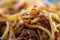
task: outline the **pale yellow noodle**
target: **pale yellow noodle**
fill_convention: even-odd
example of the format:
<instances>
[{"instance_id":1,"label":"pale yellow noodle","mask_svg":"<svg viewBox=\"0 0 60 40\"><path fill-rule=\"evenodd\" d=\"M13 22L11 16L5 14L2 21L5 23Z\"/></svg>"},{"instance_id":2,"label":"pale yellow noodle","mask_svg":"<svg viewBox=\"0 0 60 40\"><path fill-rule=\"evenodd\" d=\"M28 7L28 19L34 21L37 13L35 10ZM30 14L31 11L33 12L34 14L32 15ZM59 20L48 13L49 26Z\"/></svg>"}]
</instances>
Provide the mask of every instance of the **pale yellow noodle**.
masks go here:
<instances>
[{"instance_id":1,"label":"pale yellow noodle","mask_svg":"<svg viewBox=\"0 0 60 40\"><path fill-rule=\"evenodd\" d=\"M15 35L12 27L10 27L10 33L9 38L15 38Z\"/></svg>"},{"instance_id":2,"label":"pale yellow noodle","mask_svg":"<svg viewBox=\"0 0 60 40\"><path fill-rule=\"evenodd\" d=\"M53 18L57 21L60 22L60 19L58 14L52 14Z\"/></svg>"},{"instance_id":3,"label":"pale yellow noodle","mask_svg":"<svg viewBox=\"0 0 60 40\"><path fill-rule=\"evenodd\" d=\"M20 26L21 25L20 22L18 22L14 29L14 31L18 31L17 30Z\"/></svg>"},{"instance_id":4,"label":"pale yellow noodle","mask_svg":"<svg viewBox=\"0 0 60 40\"><path fill-rule=\"evenodd\" d=\"M54 34L57 30L57 29L53 24L52 15L49 14L48 17L51 28L51 36L54 40L55 37Z\"/></svg>"},{"instance_id":5,"label":"pale yellow noodle","mask_svg":"<svg viewBox=\"0 0 60 40\"><path fill-rule=\"evenodd\" d=\"M42 26L38 25L28 25L29 28L37 28L46 32L49 36L50 37L51 36L50 31Z\"/></svg>"},{"instance_id":6,"label":"pale yellow noodle","mask_svg":"<svg viewBox=\"0 0 60 40\"><path fill-rule=\"evenodd\" d=\"M9 26L9 22L6 22L7 27L6 28L5 32L3 33L2 38L7 38L10 27Z\"/></svg>"}]
</instances>

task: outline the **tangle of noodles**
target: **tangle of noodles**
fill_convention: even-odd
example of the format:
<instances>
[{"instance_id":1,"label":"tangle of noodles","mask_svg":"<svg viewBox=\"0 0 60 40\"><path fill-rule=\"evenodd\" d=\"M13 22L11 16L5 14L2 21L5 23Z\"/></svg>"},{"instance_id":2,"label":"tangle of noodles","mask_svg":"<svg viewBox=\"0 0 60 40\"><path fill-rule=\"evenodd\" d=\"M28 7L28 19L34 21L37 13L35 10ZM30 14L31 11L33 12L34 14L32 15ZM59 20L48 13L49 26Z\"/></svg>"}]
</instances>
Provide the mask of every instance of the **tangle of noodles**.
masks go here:
<instances>
[{"instance_id":1,"label":"tangle of noodles","mask_svg":"<svg viewBox=\"0 0 60 40\"><path fill-rule=\"evenodd\" d=\"M4 39L2 40L60 40L60 4L59 3L53 4L46 4L42 5L44 6L40 5L40 3L35 0L34 1L30 0L32 1L26 0L3 0L5 1L1 1L0 6L0 10L3 10L1 11L0 12L0 32L1 30L0 34L0 38L3 38L0 40Z\"/></svg>"}]
</instances>

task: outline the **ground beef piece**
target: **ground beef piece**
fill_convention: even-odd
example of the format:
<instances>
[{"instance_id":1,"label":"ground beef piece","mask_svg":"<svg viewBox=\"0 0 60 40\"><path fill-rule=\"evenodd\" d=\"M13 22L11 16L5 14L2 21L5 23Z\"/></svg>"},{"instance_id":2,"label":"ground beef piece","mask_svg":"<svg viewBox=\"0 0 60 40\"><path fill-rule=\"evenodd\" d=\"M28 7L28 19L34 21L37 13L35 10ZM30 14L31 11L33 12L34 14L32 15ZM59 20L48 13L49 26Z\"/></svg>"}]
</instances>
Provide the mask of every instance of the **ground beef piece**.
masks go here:
<instances>
[{"instance_id":1,"label":"ground beef piece","mask_svg":"<svg viewBox=\"0 0 60 40\"><path fill-rule=\"evenodd\" d=\"M38 30L38 35L39 33L40 40L48 40L49 38L48 34L45 32L41 30Z\"/></svg>"},{"instance_id":2,"label":"ground beef piece","mask_svg":"<svg viewBox=\"0 0 60 40\"><path fill-rule=\"evenodd\" d=\"M48 36L44 31L41 36L42 36L42 40L48 40Z\"/></svg>"},{"instance_id":3,"label":"ground beef piece","mask_svg":"<svg viewBox=\"0 0 60 40\"><path fill-rule=\"evenodd\" d=\"M6 23L4 22L0 22L0 27L6 26Z\"/></svg>"},{"instance_id":4,"label":"ground beef piece","mask_svg":"<svg viewBox=\"0 0 60 40\"><path fill-rule=\"evenodd\" d=\"M55 35L55 40L58 40L60 37L60 32L57 32L56 30Z\"/></svg>"},{"instance_id":5,"label":"ground beef piece","mask_svg":"<svg viewBox=\"0 0 60 40\"><path fill-rule=\"evenodd\" d=\"M17 38L12 38L8 40L48 40L49 39L49 37L46 32L42 31L42 30L39 30L39 33L36 30L32 30L32 29L23 29L18 37ZM39 34L40 34L40 35Z\"/></svg>"},{"instance_id":6,"label":"ground beef piece","mask_svg":"<svg viewBox=\"0 0 60 40\"><path fill-rule=\"evenodd\" d=\"M39 37L35 31L30 29L23 29L20 35L17 39L20 40L38 40Z\"/></svg>"},{"instance_id":7,"label":"ground beef piece","mask_svg":"<svg viewBox=\"0 0 60 40\"><path fill-rule=\"evenodd\" d=\"M0 38L4 32L4 31L6 27L5 28L6 24L5 22L0 22Z\"/></svg>"},{"instance_id":8,"label":"ground beef piece","mask_svg":"<svg viewBox=\"0 0 60 40\"><path fill-rule=\"evenodd\" d=\"M38 17L40 18L39 23L46 28L50 30L51 29L50 26L49 22L45 15L42 14Z\"/></svg>"}]
</instances>

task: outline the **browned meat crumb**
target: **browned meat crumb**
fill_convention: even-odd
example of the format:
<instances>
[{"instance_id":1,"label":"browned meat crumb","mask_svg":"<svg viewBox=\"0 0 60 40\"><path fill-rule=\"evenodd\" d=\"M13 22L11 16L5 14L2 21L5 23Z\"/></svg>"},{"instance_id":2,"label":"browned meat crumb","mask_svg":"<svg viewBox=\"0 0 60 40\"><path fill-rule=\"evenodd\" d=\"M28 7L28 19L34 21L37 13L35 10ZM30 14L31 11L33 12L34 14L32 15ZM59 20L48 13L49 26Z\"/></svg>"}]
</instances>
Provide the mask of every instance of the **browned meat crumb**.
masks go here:
<instances>
[{"instance_id":1,"label":"browned meat crumb","mask_svg":"<svg viewBox=\"0 0 60 40\"><path fill-rule=\"evenodd\" d=\"M60 37L60 33L56 31L55 34L55 40L56 40Z\"/></svg>"},{"instance_id":2,"label":"browned meat crumb","mask_svg":"<svg viewBox=\"0 0 60 40\"><path fill-rule=\"evenodd\" d=\"M20 35L17 39L22 40L38 40L39 37L35 31L30 29L23 29Z\"/></svg>"},{"instance_id":3,"label":"browned meat crumb","mask_svg":"<svg viewBox=\"0 0 60 40\"><path fill-rule=\"evenodd\" d=\"M6 27L6 23L4 22L0 22L0 38L4 32L4 31Z\"/></svg>"},{"instance_id":4,"label":"browned meat crumb","mask_svg":"<svg viewBox=\"0 0 60 40\"><path fill-rule=\"evenodd\" d=\"M49 37L46 32L42 31L43 30L38 30L38 35L39 33L40 40L48 40L49 38Z\"/></svg>"},{"instance_id":5,"label":"browned meat crumb","mask_svg":"<svg viewBox=\"0 0 60 40\"><path fill-rule=\"evenodd\" d=\"M39 23L46 28L50 30L51 29L50 26L49 22L45 15L41 14L39 18L40 18Z\"/></svg>"},{"instance_id":6,"label":"browned meat crumb","mask_svg":"<svg viewBox=\"0 0 60 40\"><path fill-rule=\"evenodd\" d=\"M48 40L49 36L44 32L45 31L39 30L40 34L40 38L38 35L39 35L37 31L37 34L35 30L28 29L24 29L20 32L22 33L18 36L20 37L8 39L11 40Z\"/></svg>"}]
</instances>

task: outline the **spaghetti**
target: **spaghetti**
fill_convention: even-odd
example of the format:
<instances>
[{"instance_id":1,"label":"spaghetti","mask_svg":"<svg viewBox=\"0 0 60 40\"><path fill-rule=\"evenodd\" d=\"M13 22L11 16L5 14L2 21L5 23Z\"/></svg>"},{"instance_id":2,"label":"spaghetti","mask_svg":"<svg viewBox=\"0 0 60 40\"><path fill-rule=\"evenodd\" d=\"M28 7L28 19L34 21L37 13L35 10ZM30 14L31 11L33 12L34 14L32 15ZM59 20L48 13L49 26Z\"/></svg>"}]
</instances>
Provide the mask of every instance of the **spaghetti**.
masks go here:
<instances>
[{"instance_id":1,"label":"spaghetti","mask_svg":"<svg viewBox=\"0 0 60 40\"><path fill-rule=\"evenodd\" d=\"M10 0L7 1L9 2L5 1L4 3L2 2L0 6L4 9L2 13L0 11L0 25L1 23L0 28L1 32L0 35L3 40L60 40L59 36L60 38L60 11L59 7L60 5L58 4L51 4L53 5L46 4L43 6L39 5L39 3L34 1L32 4L30 4L24 0L21 0L21 4L20 1L20 0L19 1L15 1L15 3L13 4L14 1ZM1 25L4 24L1 22L4 22L5 25ZM25 12L21 11L24 10L25 10ZM13 14L10 14L11 11ZM13 11L15 12L12 12Z\"/></svg>"}]
</instances>

